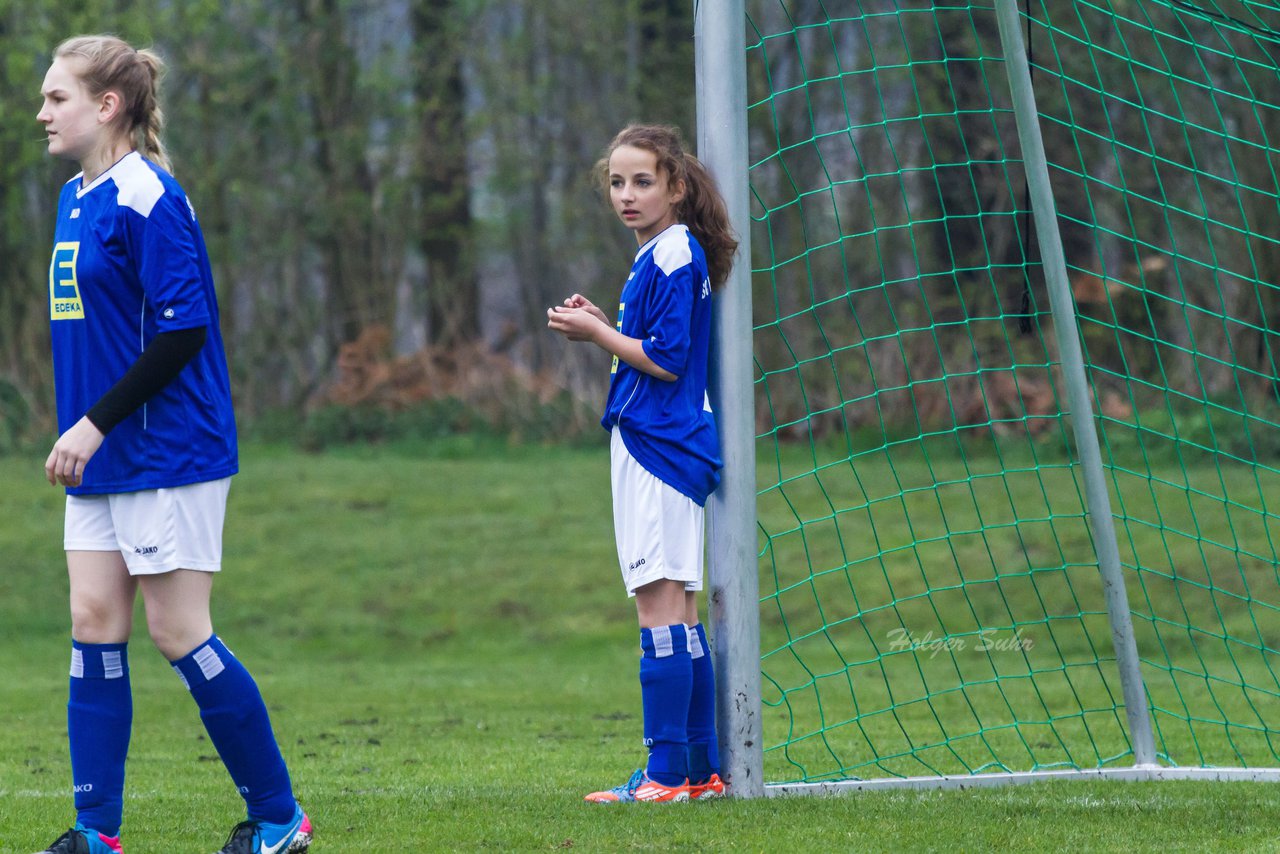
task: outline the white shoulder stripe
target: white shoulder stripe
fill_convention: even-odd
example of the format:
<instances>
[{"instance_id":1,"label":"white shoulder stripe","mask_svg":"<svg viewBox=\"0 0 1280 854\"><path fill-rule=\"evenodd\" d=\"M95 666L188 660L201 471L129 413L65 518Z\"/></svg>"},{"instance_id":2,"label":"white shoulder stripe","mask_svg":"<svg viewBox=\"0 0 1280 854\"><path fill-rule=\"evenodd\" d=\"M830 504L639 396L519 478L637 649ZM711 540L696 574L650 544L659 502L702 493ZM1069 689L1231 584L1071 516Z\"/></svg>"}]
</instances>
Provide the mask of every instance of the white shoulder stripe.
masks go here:
<instances>
[{"instance_id":1,"label":"white shoulder stripe","mask_svg":"<svg viewBox=\"0 0 1280 854\"><path fill-rule=\"evenodd\" d=\"M118 204L133 209L144 217L149 217L154 206L165 193L165 188L157 175L140 156L132 155L123 159L112 172L118 191Z\"/></svg>"},{"instance_id":2,"label":"white shoulder stripe","mask_svg":"<svg viewBox=\"0 0 1280 854\"><path fill-rule=\"evenodd\" d=\"M692 256L687 229L684 225L677 225L666 230L658 239L653 251L654 261L664 274L669 276L674 272L692 263Z\"/></svg>"}]
</instances>

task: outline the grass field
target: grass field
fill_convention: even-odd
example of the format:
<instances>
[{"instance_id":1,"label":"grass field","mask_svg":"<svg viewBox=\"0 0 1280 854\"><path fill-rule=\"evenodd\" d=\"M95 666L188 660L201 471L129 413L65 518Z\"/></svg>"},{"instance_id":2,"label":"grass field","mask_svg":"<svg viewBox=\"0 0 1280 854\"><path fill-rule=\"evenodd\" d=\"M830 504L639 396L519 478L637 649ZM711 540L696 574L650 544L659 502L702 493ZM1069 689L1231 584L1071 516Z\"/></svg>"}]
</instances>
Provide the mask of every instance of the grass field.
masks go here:
<instances>
[{"instance_id":1,"label":"grass field","mask_svg":"<svg viewBox=\"0 0 1280 854\"><path fill-rule=\"evenodd\" d=\"M621 808L591 807L580 802L584 791L619 782L642 760L633 609L620 590L612 544L605 449L359 449L314 456L274 447L248 446L231 492L223 572L215 586L214 624L262 685L300 796L317 825L316 851L558 850L922 851L1053 850L1280 851L1280 786L1263 784L1045 784L990 791L866 793L840 797ZM39 457L0 459L0 852L30 854L51 840L73 820L64 719L68 638L61 536L61 493L42 483ZM128 775L125 838L129 854L206 854L218 847L243 808L200 728L194 703L148 641L140 614L131 656L136 712Z\"/></svg>"}]
</instances>

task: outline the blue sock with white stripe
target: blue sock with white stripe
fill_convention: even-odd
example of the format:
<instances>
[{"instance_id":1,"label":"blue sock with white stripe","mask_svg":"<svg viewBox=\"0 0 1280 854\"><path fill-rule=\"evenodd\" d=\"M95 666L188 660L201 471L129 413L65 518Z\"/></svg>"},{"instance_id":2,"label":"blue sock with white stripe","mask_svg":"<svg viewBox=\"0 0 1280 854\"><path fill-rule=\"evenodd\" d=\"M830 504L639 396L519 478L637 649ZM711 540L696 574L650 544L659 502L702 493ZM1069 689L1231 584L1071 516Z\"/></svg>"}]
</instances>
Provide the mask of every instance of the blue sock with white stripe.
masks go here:
<instances>
[{"instance_id":1,"label":"blue sock with white stripe","mask_svg":"<svg viewBox=\"0 0 1280 854\"><path fill-rule=\"evenodd\" d=\"M649 747L647 770L649 777L660 784L671 786L684 785L688 776L687 747L687 722L692 682L692 672L686 628L682 623L668 626L641 629L642 655L640 665L645 742Z\"/></svg>"},{"instance_id":2,"label":"blue sock with white stripe","mask_svg":"<svg viewBox=\"0 0 1280 854\"><path fill-rule=\"evenodd\" d=\"M118 836L122 819L125 765L131 733L132 705L126 644L85 644L73 640L67 717L74 790L74 800L78 820L82 825L111 837Z\"/></svg>"},{"instance_id":3,"label":"blue sock with white stripe","mask_svg":"<svg viewBox=\"0 0 1280 854\"><path fill-rule=\"evenodd\" d=\"M689 642L692 660L692 688L688 716L689 762L689 778L691 782L705 782L714 773L719 774L718 746L716 732L715 679L713 666L704 626L700 623L689 629Z\"/></svg>"},{"instance_id":4,"label":"blue sock with white stripe","mask_svg":"<svg viewBox=\"0 0 1280 854\"><path fill-rule=\"evenodd\" d=\"M281 824L291 822L297 805L293 795L289 775L273 733L266 707L256 684L248 672L215 635L186 656L171 663L190 691L200 710L200 715L211 740L246 803L248 816L252 820Z\"/></svg>"}]
</instances>

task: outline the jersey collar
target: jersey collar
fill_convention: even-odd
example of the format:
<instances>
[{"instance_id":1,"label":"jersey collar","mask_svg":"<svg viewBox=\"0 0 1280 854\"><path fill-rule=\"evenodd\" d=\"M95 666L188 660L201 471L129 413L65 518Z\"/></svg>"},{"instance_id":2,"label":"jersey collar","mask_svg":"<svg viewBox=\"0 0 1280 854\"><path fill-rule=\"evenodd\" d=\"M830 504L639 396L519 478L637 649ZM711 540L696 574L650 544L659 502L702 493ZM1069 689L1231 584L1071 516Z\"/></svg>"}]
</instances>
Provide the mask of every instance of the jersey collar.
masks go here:
<instances>
[{"instance_id":1,"label":"jersey collar","mask_svg":"<svg viewBox=\"0 0 1280 854\"><path fill-rule=\"evenodd\" d=\"M77 199L83 198L87 194L110 178L115 170L132 157L142 157L136 150L132 150L124 155L99 175L93 182L86 186L81 186L76 192ZM83 171L72 180L83 180Z\"/></svg>"}]
</instances>

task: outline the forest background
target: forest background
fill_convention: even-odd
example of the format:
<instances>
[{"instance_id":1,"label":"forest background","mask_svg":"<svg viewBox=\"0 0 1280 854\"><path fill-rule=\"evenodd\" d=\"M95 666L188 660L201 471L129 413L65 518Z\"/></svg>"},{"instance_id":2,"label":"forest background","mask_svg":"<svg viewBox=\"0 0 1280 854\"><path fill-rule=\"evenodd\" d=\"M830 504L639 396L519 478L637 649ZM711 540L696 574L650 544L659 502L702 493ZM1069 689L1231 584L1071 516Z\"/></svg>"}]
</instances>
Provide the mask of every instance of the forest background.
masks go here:
<instances>
[{"instance_id":1,"label":"forest background","mask_svg":"<svg viewBox=\"0 0 1280 854\"><path fill-rule=\"evenodd\" d=\"M53 429L46 278L58 188L76 169L49 157L35 114L51 48L71 33L107 31L158 49L170 62L164 100L174 170L196 206L213 261L241 425L263 434L298 435L314 446L336 439L376 439L398 430L453 432L482 429L524 437L570 436L591 430L609 375L599 354L545 333L545 309L576 290L609 307L635 246L611 214L593 167L613 133L628 121L675 123L695 141L692 0L623 0L585 5L577 0L89 0L74 4L0 1L0 450ZM868 361L856 374L766 391L781 422L842 407L854 425L887 430L886 413L965 420L954 400L980 400L981 366L993 350L1043 365L1045 337L1027 333L1048 310L1040 285L1026 272L1037 260L1021 171L1008 166L1013 129L1003 82L988 60L997 49L994 14L896 14L928 4L883 0L836 26L795 30L793 45L751 65L753 219L771 221L754 240L756 318L780 318L838 301L850 309L837 325L810 324L815 344L862 342ZM1241 157L1188 140L1198 171L1162 170L1161 130L1121 103L1128 86L1145 85L1139 100L1158 114L1184 115L1190 128L1223 123L1215 103L1178 103L1178 94L1116 71L1106 78L1122 93L1115 109L1072 111L1071 94L1044 78L1036 94L1045 115L1148 147L1077 151L1070 134L1047 133L1050 161L1080 165L1055 173L1069 265L1081 310L1131 332L1132 350L1108 328L1085 333L1105 413L1107 381L1148 372L1187 377L1204 394L1237 394L1238 376L1272 377L1275 290L1249 283L1280 281L1280 244L1169 216L1162 198L1190 200L1215 212L1240 207L1232 186L1197 179L1232 169L1244 186L1274 186L1275 158ZM748 49L776 22L826 17L814 4L749 0ZM1252 259L1248 277L1175 274L1170 256ZM1240 215L1256 235L1280 234L1275 197L1246 193ZM1122 184L1141 202L1121 211L1089 208L1088 182ZM766 332L754 342L761 371L807 343ZM1047 373L1006 393L1057 413ZM1187 306L1218 306L1240 321L1238 340L1227 342L1215 317L1187 312ZM1205 75L1238 73L1228 56L1205 53ZM1254 111L1269 139L1280 138L1280 111ZM838 220L844 237L811 253L806 249ZM1152 341L1210 355L1196 365ZM1121 37L1104 29L1088 35L1102 46ZM1243 394L1274 397L1265 380ZM766 73L774 97L759 101Z\"/></svg>"},{"instance_id":2,"label":"forest background","mask_svg":"<svg viewBox=\"0 0 1280 854\"><path fill-rule=\"evenodd\" d=\"M692 139L692 7L682 0L639 0L594 4L589 15L577 0L402 0L354 3L349 0L40 3L0 1L0 425L0 446L52 428L52 386L47 315L47 271L58 191L77 166L49 158L35 114L52 47L71 34L106 31L158 49L170 65L162 96L173 170L195 205L211 255L241 423L285 413L316 412L332 404L393 413L433 399L461 401L447 412L456 420L474 417L516 429L532 410L551 408L557 433L585 428L586 412L559 392L596 406L608 369L545 332L545 308L578 290L610 304L635 249L629 234L615 222L591 169L614 132L632 119L679 124Z\"/></svg>"}]
</instances>

